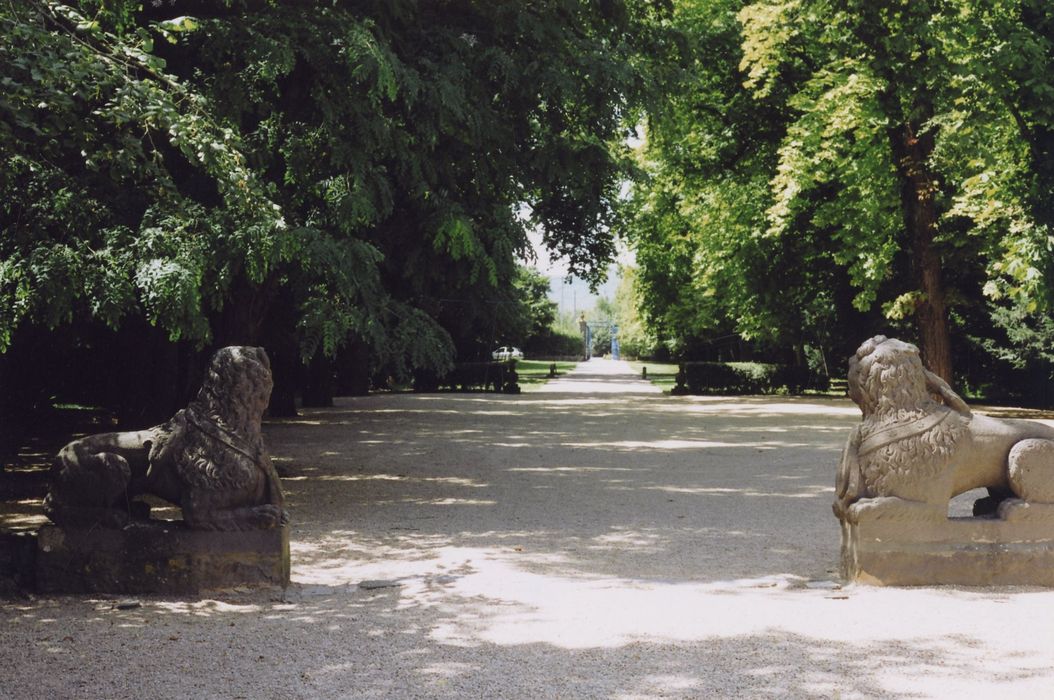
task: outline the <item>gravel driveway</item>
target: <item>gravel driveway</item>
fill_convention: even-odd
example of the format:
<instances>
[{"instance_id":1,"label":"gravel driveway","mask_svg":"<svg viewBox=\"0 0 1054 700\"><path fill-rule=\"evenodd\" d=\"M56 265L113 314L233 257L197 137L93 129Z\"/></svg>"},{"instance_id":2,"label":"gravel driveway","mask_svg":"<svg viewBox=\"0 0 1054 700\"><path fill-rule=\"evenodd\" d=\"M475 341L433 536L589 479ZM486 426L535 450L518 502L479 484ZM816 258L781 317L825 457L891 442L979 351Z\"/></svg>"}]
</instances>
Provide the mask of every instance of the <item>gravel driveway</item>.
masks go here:
<instances>
[{"instance_id":1,"label":"gravel driveway","mask_svg":"<svg viewBox=\"0 0 1054 700\"><path fill-rule=\"evenodd\" d=\"M668 397L633 377L627 364L594 359L539 391L512 397L480 394L382 395L338 400L335 408L305 410L300 418L269 423L266 438L285 478L292 520L293 585L285 592L231 591L200 602L139 597L140 608L115 609L112 598L57 597L0 603L0 698L677 698L1050 697L1054 691L1054 592L1034 589L876 588L838 585L838 525L831 512L833 476L841 446L860 413L847 399Z\"/></svg>"}]
</instances>

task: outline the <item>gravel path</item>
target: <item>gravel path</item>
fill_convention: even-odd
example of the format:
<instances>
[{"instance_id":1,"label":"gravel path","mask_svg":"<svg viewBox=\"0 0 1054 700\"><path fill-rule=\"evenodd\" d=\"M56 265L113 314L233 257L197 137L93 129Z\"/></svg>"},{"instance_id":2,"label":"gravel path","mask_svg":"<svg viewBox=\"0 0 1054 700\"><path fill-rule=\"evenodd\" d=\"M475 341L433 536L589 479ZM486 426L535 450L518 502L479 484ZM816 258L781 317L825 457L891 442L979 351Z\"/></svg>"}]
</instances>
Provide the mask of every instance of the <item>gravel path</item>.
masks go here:
<instances>
[{"instance_id":1,"label":"gravel path","mask_svg":"<svg viewBox=\"0 0 1054 700\"><path fill-rule=\"evenodd\" d=\"M0 698L544 698L867 697L1050 697L1054 691L1054 591L1005 588L993 589L837 587L838 525L830 511L834 467L858 410L846 400L664 396L630 374L627 364L594 359L538 391L515 397L477 394L384 395L338 400L336 408L305 410L301 418L268 424L267 440L284 473L292 517L293 586L283 594L233 591L201 602L143 598L141 608L117 611L109 598L59 597L0 604Z\"/></svg>"}]
</instances>

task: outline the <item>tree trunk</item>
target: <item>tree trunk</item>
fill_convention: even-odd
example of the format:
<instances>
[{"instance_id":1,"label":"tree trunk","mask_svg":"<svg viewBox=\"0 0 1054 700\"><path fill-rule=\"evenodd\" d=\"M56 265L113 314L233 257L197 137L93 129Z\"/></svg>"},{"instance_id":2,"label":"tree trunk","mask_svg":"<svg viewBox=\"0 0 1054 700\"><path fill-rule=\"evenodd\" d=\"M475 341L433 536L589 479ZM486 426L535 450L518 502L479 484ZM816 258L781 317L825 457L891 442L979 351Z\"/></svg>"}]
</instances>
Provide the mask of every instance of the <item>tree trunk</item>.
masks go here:
<instances>
[{"instance_id":1,"label":"tree trunk","mask_svg":"<svg viewBox=\"0 0 1054 700\"><path fill-rule=\"evenodd\" d=\"M953 382L950 336L940 258L933 246L933 230L922 229L913 231L914 265L916 277L923 297L916 307L916 322L918 326L922 359L927 368L950 384ZM933 209L932 203L925 208Z\"/></svg>"},{"instance_id":2,"label":"tree trunk","mask_svg":"<svg viewBox=\"0 0 1054 700\"><path fill-rule=\"evenodd\" d=\"M950 335L940 257L934 246L934 238L937 230L936 175L929 170L929 159L933 152L935 139L932 130L919 135L919 127L925 120L914 123L903 123L891 132L892 147L900 183L903 217L911 248L913 273L921 295L915 311L923 363L933 372L951 384L953 380Z\"/></svg>"}]
</instances>

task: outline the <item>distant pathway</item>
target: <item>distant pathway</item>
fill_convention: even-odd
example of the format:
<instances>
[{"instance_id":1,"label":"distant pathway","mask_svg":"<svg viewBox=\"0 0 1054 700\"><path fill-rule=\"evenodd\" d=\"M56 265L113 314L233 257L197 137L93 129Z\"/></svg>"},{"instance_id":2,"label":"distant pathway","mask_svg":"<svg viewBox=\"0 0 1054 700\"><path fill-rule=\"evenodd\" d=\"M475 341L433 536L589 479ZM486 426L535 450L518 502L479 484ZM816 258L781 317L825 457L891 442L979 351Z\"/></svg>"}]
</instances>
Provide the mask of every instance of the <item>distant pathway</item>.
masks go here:
<instances>
[{"instance_id":1,"label":"distant pathway","mask_svg":"<svg viewBox=\"0 0 1054 700\"><path fill-rule=\"evenodd\" d=\"M543 393L624 394L662 394L661 389L637 375L626 361L593 358L588 361L580 363L566 374L548 382L536 391Z\"/></svg>"}]
</instances>

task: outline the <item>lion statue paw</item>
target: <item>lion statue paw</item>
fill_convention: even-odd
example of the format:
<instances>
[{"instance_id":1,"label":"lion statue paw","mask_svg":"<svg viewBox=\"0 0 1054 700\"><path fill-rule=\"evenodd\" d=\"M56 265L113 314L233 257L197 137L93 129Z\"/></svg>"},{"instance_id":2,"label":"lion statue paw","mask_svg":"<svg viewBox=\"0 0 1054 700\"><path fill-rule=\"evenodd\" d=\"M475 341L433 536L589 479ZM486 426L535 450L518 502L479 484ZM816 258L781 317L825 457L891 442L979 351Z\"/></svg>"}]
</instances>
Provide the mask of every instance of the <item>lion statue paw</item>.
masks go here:
<instances>
[{"instance_id":1,"label":"lion statue paw","mask_svg":"<svg viewBox=\"0 0 1054 700\"><path fill-rule=\"evenodd\" d=\"M1020 441L1013 446L1008 456L1008 476L1012 491L1025 501L1054 503L1054 440L1030 438Z\"/></svg>"}]
</instances>

